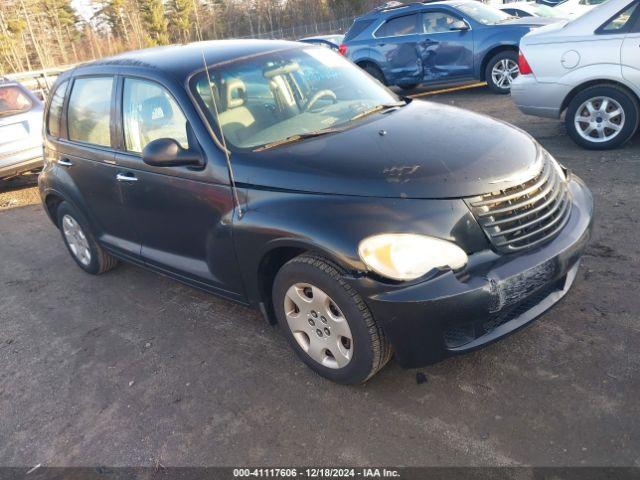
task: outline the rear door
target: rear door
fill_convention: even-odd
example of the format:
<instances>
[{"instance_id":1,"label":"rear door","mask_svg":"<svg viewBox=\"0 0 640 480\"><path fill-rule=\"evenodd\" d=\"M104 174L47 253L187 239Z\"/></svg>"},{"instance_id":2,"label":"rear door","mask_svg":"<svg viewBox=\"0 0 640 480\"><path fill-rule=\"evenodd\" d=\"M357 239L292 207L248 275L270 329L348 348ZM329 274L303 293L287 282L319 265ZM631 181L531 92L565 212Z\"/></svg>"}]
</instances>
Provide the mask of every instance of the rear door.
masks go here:
<instances>
[{"instance_id":1,"label":"rear door","mask_svg":"<svg viewBox=\"0 0 640 480\"><path fill-rule=\"evenodd\" d=\"M135 229L123 204L122 192L117 177L118 172L115 163L114 136L115 77L111 75L77 76L70 86L70 90L62 116L67 120L62 121L59 136L53 143L56 147L55 156L57 160L56 174L69 191L65 192L87 217L100 243L120 254L131 257L139 256L140 248Z\"/></svg>"},{"instance_id":2,"label":"rear door","mask_svg":"<svg viewBox=\"0 0 640 480\"><path fill-rule=\"evenodd\" d=\"M421 24L419 12L395 17L386 20L374 33L374 47L379 56L385 60L380 65L389 84L403 85L422 82L422 62L418 52L418 44L420 40Z\"/></svg>"},{"instance_id":3,"label":"rear door","mask_svg":"<svg viewBox=\"0 0 640 480\"><path fill-rule=\"evenodd\" d=\"M142 152L147 143L158 138L173 138L184 148L202 149L181 107L173 95L161 84L145 78L129 76L121 79L118 97L123 99L119 106L120 132L122 143L116 161L127 208L135 220L136 229L141 242L141 254L147 264L200 286L234 298L242 292L238 275L225 276L219 272L238 272L231 234L234 205L229 184L216 183L211 172L212 165L211 158L203 169L184 167L152 167L142 161Z\"/></svg>"},{"instance_id":4,"label":"rear door","mask_svg":"<svg viewBox=\"0 0 640 480\"><path fill-rule=\"evenodd\" d=\"M423 12L422 16L423 30L419 44L419 49L423 67L425 81L435 82L473 77L473 64L474 50L473 33L468 23L463 18L444 9L430 9ZM467 29L456 29L457 22L462 22L466 25Z\"/></svg>"},{"instance_id":5,"label":"rear door","mask_svg":"<svg viewBox=\"0 0 640 480\"><path fill-rule=\"evenodd\" d=\"M625 79L631 82L640 90L640 5L637 1L629 10L622 15L621 22L627 17L626 24L626 28L629 32L624 41L621 51L621 55L622 73Z\"/></svg>"}]
</instances>

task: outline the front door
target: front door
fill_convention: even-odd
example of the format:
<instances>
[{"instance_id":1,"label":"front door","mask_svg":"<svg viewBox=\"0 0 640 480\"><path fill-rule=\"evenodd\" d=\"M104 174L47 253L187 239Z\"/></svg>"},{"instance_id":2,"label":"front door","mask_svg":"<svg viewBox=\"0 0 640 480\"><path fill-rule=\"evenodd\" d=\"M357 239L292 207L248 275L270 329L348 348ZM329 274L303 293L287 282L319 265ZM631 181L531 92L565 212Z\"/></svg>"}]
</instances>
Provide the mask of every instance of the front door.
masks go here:
<instances>
[{"instance_id":1,"label":"front door","mask_svg":"<svg viewBox=\"0 0 640 480\"><path fill-rule=\"evenodd\" d=\"M74 202L88 218L99 241L107 247L122 255L137 257L140 252L140 245L136 236L136 231L124 206L121 188L117 179L118 173L115 164L115 151L112 146L114 137L112 113L113 109L115 79L111 76L77 77L73 82L66 109L66 127L57 142L57 174L65 184L70 186L69 194Z\"/></svg>"},{"instance_id":2,"label":"front door","mask_svg":"<svg viewBox=\"0 0 640 480\"><path fill-rule=\"evenodd\" d=\"M374 48L382 59L381 66L388 84L393 85L413 84L422 82L422 67L421 60L418 54L418 45L421 29L419 13L390 18L378 28L374 34L376 43Z\"/></svg>"},{"instance_id":3,"label":"front door","mask_svg":"<svg viewBox=\"0 0 640 480\"><path fill-rule=\"evenodd\" d=\"M153 167L143 163L141 153L148 142L160 138L173 138L184 148L198 148L198 142L177 102L165 88L156 82L134 78L123 78L122 127L125 151L117 154L116 160L127 207L135 217L136 228L142 245L141 253L145 262L157 269L163 270L198 286L232 297L242 293L238 275L228 275L224 273L237 271L232 235L233 198L229 185L212 182L209 169L196 170L185 167Z\"/></svg>"},{"instance_id":4,"label":"front door","mask_svg":"<svg viewBox=\"0 0 640 480\"><path fill-rule=\"evenodd\" d=\"M473 33L466 22L450 13L443 10L432 10L423 12L423 28L424 32L418 45L424 71L425 81L432 82L446 81L457 79L471 78L473 74L473 60L474 52ZM461 28L462 24L466 28Z\"/></svg>"}]
</instances>

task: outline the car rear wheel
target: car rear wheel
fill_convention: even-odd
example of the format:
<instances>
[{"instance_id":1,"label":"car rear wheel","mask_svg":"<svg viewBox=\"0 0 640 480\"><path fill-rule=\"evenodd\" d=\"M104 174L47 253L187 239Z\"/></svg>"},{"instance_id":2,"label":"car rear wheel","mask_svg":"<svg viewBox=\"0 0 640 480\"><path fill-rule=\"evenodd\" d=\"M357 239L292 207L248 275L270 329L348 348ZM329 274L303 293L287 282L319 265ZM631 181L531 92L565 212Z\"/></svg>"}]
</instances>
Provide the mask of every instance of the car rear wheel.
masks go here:
<instances>
[{"instance_id":1,"label":"car rear wheel","mask_svg":"<svg viewBox=\"0 0 640 480\"><path fill-rule=\"evenodd\" d=\"M569 104L565 117L565 123L568 133L575 142L588 149L601 150L616 148L627 142L637 130L639 118L639 109L637 100L630 94L621 88L611 85L603 85L588 88L577 94Z\"/></svg>"},{"instance_id":2,"label":"car rear wheel","mask_svg":"<svg viewBox=\"0 0 640 480\"><path fill-rule=\"evenodd\" d=\"M59 206L57 212L58 224L64 241L67 248L75 262L86 272L92 274L100 274L112 269L118 264L117 260L98 245L86 222L82 216L72 205L67 202L62 202Z\"/></svg>"},{"instance_id":3,"label":"car rear wheel","mask_svg":"<svg viewBox=\"0 0 640 480\"><path fill-rule=\"evenodd\" d=\"M507 94L510 92L512 82L519 75L518 60L518 54L513 51L503 51L491 58L487 64L485 71L485 78L490 89L496 93Z\"/></svg>"},{"instance_id":4,"label":"car rear wheel","mask_svg":"<svg viewBox=\"0 0 640 480\"><path fill-rule=\"evenodd\" d=\"M383 331L376 323L362 298L343 278L343 274L337 266L320 256L304 254L286 263L277 274L273 287L273 300L278 321L294 350L307 366L322 376L338 383L349 384L363 383L379 371L389 361L391 350Z\"/></svg>"},{"instance_id":5,"label":"car rear wheel","mask_svg":"<svg viewBox=\"0 0 640 480\"><path fill-rule=\"evenodd\" d=\"M367 64L362 65L363 70L364 70L370 75L380 82L384 85L386 85L386 80L383 73L380 68L375 65L369 63L365 63Z\"/></svg>"}]
</instances>

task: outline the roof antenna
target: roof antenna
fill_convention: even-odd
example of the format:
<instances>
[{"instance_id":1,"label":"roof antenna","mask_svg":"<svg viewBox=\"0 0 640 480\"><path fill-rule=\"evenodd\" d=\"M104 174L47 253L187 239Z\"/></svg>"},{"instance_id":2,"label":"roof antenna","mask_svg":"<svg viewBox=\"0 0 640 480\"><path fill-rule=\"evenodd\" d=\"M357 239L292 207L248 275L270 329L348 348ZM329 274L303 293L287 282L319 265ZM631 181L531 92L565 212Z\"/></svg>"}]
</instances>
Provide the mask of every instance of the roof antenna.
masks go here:
<instances>
[{"instance_id":1,"label":"roof antenna","mask_svg":"<svg viewBox=\"0 0 640 480\"><path fill-rule=\"evenodd\" d=\"M209 89L213 104L216 122L219 130L222 142L222 145L228 169L231 187L233 196L237 211L238 219L242 219L245 213L242 207L241 207L236 185L234 174L231 162L230 152L227 146L225 136L219 118L219 113L215 96L211 83L211 79L203 48L201 52Z\"/></svg>"}]
</instances>

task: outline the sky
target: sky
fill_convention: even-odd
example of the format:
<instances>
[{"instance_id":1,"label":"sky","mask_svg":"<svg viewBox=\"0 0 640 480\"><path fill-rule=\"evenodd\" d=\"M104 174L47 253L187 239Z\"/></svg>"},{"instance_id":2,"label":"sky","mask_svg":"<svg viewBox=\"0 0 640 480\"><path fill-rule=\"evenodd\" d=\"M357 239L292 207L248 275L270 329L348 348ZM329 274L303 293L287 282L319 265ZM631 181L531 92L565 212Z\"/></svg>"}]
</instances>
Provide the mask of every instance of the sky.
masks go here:
<instances>
[{"instance_id":1,"label":"sky","mask_svg":"<svg viewBox=\"0 0 640 480\"><path fill-rule=\"evenodd\" d=\"M72 0L71 4L77 12L84 20L89 21L91 18L96 8L92 5L91 0Z\"/></svg>"}]
</instances>

